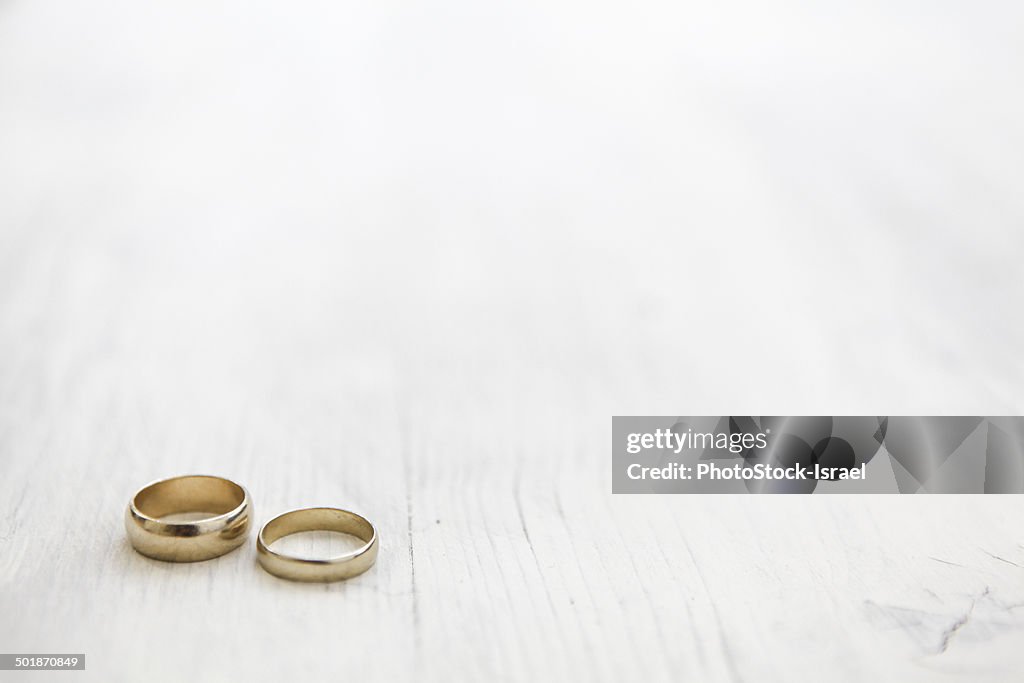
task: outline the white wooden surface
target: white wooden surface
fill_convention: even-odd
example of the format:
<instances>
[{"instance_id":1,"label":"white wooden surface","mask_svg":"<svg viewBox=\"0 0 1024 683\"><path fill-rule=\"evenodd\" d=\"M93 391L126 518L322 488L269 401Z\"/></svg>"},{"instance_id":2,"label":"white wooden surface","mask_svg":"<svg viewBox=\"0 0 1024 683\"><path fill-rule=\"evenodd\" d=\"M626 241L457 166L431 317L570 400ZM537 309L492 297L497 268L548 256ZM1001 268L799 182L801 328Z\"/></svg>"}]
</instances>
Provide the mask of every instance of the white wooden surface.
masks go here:
<instances>
[{"instance_id":1,"label":"white wooden surface","mask_svg":"<svg viewBox=\"0 0 1024 683\"><path fill-rule=\"evenodd\" d=\"M1014 681L1024 672L1024 504L1018 497L613 497L609 492L611 414L1020 414L1022 410L1023 76L1020 4L863 3L857 9L784 3L381 2L0 3L0 651L86 652L86 673L0 673L6 679L127 681L354 680ZM135 488L152 479L191 471L224 474L250 487L260 523L283 509L317 503L351 507L376 521L384 541L378 566L362 578L325 587L272 579L255 565L252 547L194 566L157 563L132 553L122 531L121 511Z\"/></svg>"}]
</instances>

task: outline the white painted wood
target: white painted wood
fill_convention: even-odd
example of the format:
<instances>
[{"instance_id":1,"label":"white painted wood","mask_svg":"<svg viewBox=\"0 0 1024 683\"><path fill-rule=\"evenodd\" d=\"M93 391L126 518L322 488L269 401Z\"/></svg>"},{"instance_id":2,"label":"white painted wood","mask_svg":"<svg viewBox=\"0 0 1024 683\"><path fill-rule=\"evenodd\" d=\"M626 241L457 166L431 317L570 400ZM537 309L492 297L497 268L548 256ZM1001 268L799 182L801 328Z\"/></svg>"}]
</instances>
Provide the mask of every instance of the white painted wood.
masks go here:
<instances>
[{"instance_id":1,"label":"white painted wood","mask_svg":"<svg viewBox=\"0 0 1024 683\"><path fill-rule=\"evenodd\" d=\"M1024 505L1018 497L613 497L609 492L611 414L1021 414L1022 164L1020 5L814 7L792 3L337 3L40 1L0 4L0 650L87 653L87 672L49 676L103 681L354 680L1012 681L1024 670ZM384 538L378 567L356 580L324 587L278 581L255 566L253 544L206 564L166 565L134 554L123 535L121 512L133 490L155 478L189 472L222 473L249 487L261 522L285 508L339 504L371 517Z\"/></svg>"}]
</instances>

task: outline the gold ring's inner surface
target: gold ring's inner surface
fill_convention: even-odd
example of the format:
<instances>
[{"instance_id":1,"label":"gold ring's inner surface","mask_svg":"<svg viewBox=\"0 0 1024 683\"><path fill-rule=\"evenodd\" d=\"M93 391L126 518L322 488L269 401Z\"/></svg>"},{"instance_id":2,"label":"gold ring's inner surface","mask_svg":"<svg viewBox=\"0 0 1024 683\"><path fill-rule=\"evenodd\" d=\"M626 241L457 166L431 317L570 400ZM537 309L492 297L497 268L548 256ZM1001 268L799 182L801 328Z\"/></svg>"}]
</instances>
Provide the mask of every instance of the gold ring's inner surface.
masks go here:
<instances>
[{"instance_id":1,"label":"gold ring's inner surface","mask_svg":"<svg viewBox=\"0 0 1024 683\"><path fill-rule=\"evenodd\" d=\"M333 508L312 508L289 512L277 517L266 525L261 533L264 544L268 546L285 536L302 532L315 531L331 531L351 535L368 544L374 539L374 529L370 523L357 514Z\"/></svg>"},{"instance_id":2,"label":"gold ring's inner surface","mask_svg":"<svg viewBox=\"0 0 1024 683\"><path fill-rule=\"evenodd\" d=\"M241 486L223 478L210 476L184 476L161 481L148 486L137 493L133 501L137 510L149 517L157 519L183 515L197 515L216 516L230 512L240 506L244 501L245 493Z\"/></svg>"}]
</instances>

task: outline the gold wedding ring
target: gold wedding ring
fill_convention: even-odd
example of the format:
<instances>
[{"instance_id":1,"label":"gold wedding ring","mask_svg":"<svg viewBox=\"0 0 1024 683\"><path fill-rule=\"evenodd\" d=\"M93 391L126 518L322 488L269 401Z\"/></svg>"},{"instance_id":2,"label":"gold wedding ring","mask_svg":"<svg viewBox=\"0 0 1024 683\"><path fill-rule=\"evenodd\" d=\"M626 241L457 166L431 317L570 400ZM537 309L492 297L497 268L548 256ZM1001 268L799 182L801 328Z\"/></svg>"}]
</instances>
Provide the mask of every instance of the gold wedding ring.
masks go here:
<instances>
[{"instance_id":1,"label":"gold wedding ring","mask_svg":"<svg viewBox=\"0 0 1024 683\"><path fill-rule=\"evenodd\" d=\"M329 582L350 578L367 571L375 562L378 552L378 536L372 524L358 514L339 509L322 507L301 509L284 513L266 523L257 537L257 557L260 564L266 571L280 578L306 582ZM282 537L305 531L336 531L354 536L366 543L356 550L337 556L325 559L307 559L284 554L270 549L269 545Z\"/></svg>"},{"instance_id":2,"label":"gold wedding ring","mask_svg":"<svg viewBox=\"0 0 1024 683\"><path fill-rule=\"evenodd\" d=\"M252 507L248 492L240 485L221 477L201 475L191 475L171 478L155 482L143 488L132 499L125 513L126 530L131 543L138 552L154 559L176 562L190 562L210 559L225 554L245 542L249 530ZM181 516L186 513L196 518L178 521L168 517Z\"/></svg>"}]
</instances>

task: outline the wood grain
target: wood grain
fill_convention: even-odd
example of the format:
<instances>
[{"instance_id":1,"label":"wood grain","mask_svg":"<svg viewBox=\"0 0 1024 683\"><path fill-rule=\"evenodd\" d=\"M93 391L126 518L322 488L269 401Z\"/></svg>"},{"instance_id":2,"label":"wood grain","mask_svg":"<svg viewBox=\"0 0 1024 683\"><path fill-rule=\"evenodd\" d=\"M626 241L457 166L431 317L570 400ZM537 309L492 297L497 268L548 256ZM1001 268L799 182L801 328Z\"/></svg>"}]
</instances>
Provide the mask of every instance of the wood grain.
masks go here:
<instances>
[{"instance_id":1,"label":"wood grain","mask_svg":"<svg viewBox=\"0 0 1024 683\"><path fill-rule=\"evenodd\" d=\"M1024 507L1018 497L628 497L609 494L611 414L1021 414L1024 383L1021 254L1024 60L1013 32L1021 6L819 9L793 5L510 3L177 3L164 6L104 0L79 7L47 1L0 3L0 645L4 652L86 652L88 681L388 680L1015 681L1024 667ZM362 578L327 586L283 583L255 566L253 543L214 561L184 566L151 561L130 550L120 520L130 494L149 480L192 471L230 476L250 488L259 522L293 506L342 505L373 519L383 540L379 564Z\"/></svg>"}]
</instances>

